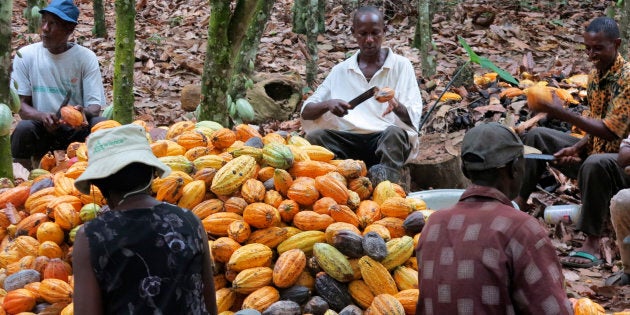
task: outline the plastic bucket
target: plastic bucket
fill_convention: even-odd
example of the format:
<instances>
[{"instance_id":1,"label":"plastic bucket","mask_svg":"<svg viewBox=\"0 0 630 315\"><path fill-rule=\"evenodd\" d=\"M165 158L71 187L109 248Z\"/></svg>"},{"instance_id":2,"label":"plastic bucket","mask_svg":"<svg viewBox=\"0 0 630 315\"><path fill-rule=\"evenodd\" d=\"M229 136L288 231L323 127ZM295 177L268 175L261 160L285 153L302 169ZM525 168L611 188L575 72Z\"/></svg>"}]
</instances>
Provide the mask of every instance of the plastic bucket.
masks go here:
<instances>
[{"instance_id":1,"label":"plastic bucket","mask_svg":"<svg viewBox=\"0 0 630 315\"><path fill-rule=\"evenodd\" d=\"M549 206L545 208L544 215L544 219L546 223L551 224L557 224L562 221L562 222L570 224L576 222L577 222L581 209L581 205L573 204L568 204L566 205L555 205Z\"/></svg>"},{"instance_id":2,"label":"plastic bucket","mask_svg":"<svg viewBox=\"0 0 630 315\"><path fill-rule=\"evenodd\" d=\"M428 209L437 210L450 207L457 203L459 199L464 191L463 189L437 189L433 190L429 190L413 192L409 193L407 197L419 199L423 200L426 204Z\"/></svg>"},{"instance_id":3,"label":"plastic bucket","mask_svg":"<svg viewBox=\"0 0 630 315\"><path fill-rule=\"evenodd\" d=\"M450 207L456 204L465 190L463 189L436 189L432 190L429 190L413 192L409 193L407 197L421 199L426 203L428 209L437 210ZM515 209L520 209L516 203L511 202Z\"/></svg>"}]
</instances>

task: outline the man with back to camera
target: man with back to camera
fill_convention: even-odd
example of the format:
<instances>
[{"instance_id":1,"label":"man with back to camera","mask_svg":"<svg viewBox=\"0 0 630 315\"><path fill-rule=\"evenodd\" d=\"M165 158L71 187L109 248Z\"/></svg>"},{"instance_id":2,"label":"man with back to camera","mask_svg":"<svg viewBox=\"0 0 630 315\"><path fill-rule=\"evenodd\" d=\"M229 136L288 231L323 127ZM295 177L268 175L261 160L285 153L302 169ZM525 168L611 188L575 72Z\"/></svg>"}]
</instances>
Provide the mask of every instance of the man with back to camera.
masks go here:
<instances>
[{"instance_id":1,"label":"man with back to camera","mask_svg":"<svg viewBox=\"0 0 630 315\"><path fill-rule=\"evenodd\" d=\"M497 123L485 123L470 129L464 136L461 150L462 170L471 183L454 206L434 212L427 221L422 231L416 250L420 294L416 314L428 315L435 314L573 314L572 307L563 288L564 277L554 248L545 230L534 217L513 208L511 201L518 193L524 168L524 147L518 136L505 126Z\"/></svg>"},{"instance_id":2,"label":"man with back to camera","mask_svg":"<svg viewBox=\"0 0 630 315\"><path fill-rule=\"evenodd\" d=\"M16 127L11 137L11 148L14 162L20 163L28 169L38 166L39 159L48 151L67 148L68 144L75 141L84 141L93 125L105 119L100 116L101 106L105 106L105 97L101 73L96 55L92 51L69 40L78 22L79 10L72 0L53 0L48 6L41 10L41 41L21 48L14 58L11 87L16 87L21 103L20 116L21 120ZM57 115L60 107L69 94L69 99L67 103L84 112L86 116L88 125L76 129L61 123Z\"/></svg>"},{"instance_id":3,"label":"man with back to camera","mask_svg":"<svg viewBox=\"0 0 630 315\"><path fill-rule=\"evenodd\" d=\"M358 159L366 162L374 185L383 180L401 184L405 188L408 178L403 178L408 172L402 171L406 162L417 156L418 126L422 110L422 101L414 70L410 61L404 57L396 54L389 48L381 48L385 30L383 14L376 7L366 6L358 9L353 16L352 33L359 47L359 51L333 68L324 81L305 102L301 112L302 126L306 134L306 139L312 143L324 146L334 152L337 159ZM389 87L395 91L395 97L385 104L379 103L373 97L353 108L348 101L372 87L382 88Z\"/></svg>"}]
</instances>

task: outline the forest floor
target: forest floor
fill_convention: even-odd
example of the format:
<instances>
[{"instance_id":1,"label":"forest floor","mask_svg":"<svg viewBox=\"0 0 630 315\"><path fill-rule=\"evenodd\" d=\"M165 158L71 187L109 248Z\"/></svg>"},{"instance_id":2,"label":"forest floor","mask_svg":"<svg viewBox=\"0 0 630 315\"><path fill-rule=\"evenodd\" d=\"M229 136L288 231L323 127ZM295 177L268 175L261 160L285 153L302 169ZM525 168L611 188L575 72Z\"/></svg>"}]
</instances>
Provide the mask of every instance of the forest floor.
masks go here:
<instances>
[{"instance_id":1,"label":"forest floor","mask_svg":"<svg viewBox=\"0 0 630 315\"><path fill-rule=\"evenodd\" d=\"M487 58L519 79L529 75L536 80L546 80L557 84L570 75L588 73L591 66L586 57L581 34L589 19L602 15L612 2L601 0L527 1L462 1L442 1L432 23L437 74L428 78L422 77L419 52L411 48L417 14L412 5L416 2L386 1L358 1L362 4L374 4L385 9L387 22L386 36L383 44L410 59L414 65L423 94L425 112L431 107L458 67L458 61L468 59L466 52L458 42L457 36L462 36L477 54ZM180 92L183 86L201 83L200 71L204 63L209 13L208 0L149 0L139 3L136 22L136 59L134 81L136 117L156 126L168 125L191 116L180 109ZM292 32L291 0L278 0L264 32L255 66L257 73L294 74L304 77L306 57L296 47L304 38ZM523 99L501 100L502 108L488 108L492 95L496 96L500 90L496 86L488 88L461 88L454 90L464 97L462 101L449 104L433 114L422 130L426 133L452 133L471 127L456 117L466 116L471 122L505 117L505 109L511 106L520 121L526 119L528 112L522 110ZM630 307L630 287L608 287L603 284L604 279L619 268L618 251L612 240L606 239L602 244L602 254L606 261L602 266L585 269L563 269L569 294L574 297L587 296L602 304L609 311L619 311ZM351 11L344 1L328 1L325 33L319 36L320 45L318 82L322 81L332 66L341 61L358 48L350 31ZM75 0L82 11L73 39L94 51L100 60L108 104L112 103L112 83L114 54L115 20L114 1L104 1L108 38L93 38L92 33L93 19L92 0ZM534 193L532 214L540 216L545 206L556 203L579 202L579 193L574 182L551 172L552 181L550 190ZM29 34L22 13L27 0L14 0L12 47L15 49L39 40L39 34ZM571 224L547 225L560 256L566 255L584 236L574 232ZM299 120L289 119L284 121L268 122L267 128L292 131L299 128ZM480 75L489 71L473 64L474 75Z\"/></svg>"}]
</instances>

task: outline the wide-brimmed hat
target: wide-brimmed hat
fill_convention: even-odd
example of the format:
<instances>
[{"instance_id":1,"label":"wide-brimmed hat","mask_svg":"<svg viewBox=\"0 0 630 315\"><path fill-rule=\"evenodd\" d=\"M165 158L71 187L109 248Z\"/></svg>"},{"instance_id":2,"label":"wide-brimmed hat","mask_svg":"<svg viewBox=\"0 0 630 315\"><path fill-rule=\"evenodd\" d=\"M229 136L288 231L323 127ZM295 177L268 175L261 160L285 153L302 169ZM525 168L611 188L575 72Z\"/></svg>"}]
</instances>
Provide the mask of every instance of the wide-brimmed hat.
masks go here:
<instances>
[{"instance_id":1,"label":"wide-brimmed hat","mask_svg":"<svg viewBox=\"0 0 630 315\"><path fill-rule=\"evenodd\" d=\"M71 23L78 24L79 10L77 6L73 2L73 0L53 0L48 6L40 10L39 13L48 12L53 14L57 16L63 20Z\"/></svg>"},{"instance_id":2,"label":"wide-brimmed hat","mask_svg":"<svg viewBox=\"0 0 630 315\"><path fill-rule=\"evenodd\" d=\"M91 180L106 178L132 163L138 162L150 166L154 167L160 176L165 176L169 174L171 170L168 166L161 162L153 153L149 144L144 128L138 125L133 124L129 124L107 129L99 130L90 135L87 140L88 156L88 165L86 169L75 181L75 187L81 192L88 195L90 191Z\"/></svg>"}]
</instances>

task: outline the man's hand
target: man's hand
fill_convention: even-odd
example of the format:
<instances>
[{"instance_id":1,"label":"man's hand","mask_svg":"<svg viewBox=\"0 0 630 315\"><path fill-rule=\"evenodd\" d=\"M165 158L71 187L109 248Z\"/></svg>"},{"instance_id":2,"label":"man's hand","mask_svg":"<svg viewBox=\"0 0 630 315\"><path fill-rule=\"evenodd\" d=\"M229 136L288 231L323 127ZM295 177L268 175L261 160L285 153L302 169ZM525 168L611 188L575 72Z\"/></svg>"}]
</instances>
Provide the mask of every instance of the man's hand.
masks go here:
<instances>
[{"instance_id":1,"label":"man's hand","mask_svg":"<svg viewBox=\"0 0 630 315\"><path fill-rule=\"evenodd\" d=\"M540 102L536 107L536 111L541 112L545 112L550 114L553 115L558 113L564 111L564 106L563 108L564 102L556 95L555 91L551 91L552 98L552 102L551 103L545 102Z\"/></svg>"},{"instance_id":2,"label":"man's hand","mask_svg":"<svg viewBox=\"0 0 630 315\"><path fill-rule=\"evenodd\" d=\"M51 113L39 112L38 119L40 121L41 121L48 132L52 132L56 130L59 126L56 114Z\"/></svg>"},{"instance_id":3,"label":"man's hand","mask_svg":"<svg viewBox=\"0 0 630 315\"><path fill-rule=\"evenodd\" d=\"M100 116L101 105L92 104L84 108L84 112L88 120L89 119L93 117L97 117Z\"/></svg>"},{"instance_id":4,"label":"man's hand","mask_svg":"<svg viewBox=\"0 0 630 315\"><path fill-rule=\"evenodd\" d=\"M382 115L383 117L392 112L394 112L400 109L399 107L401 107L399 103L396 98L391 98L387 103L388 105Z\"/></svg>"},{"instance_id":5,"label":"man's hand","mask_svg":"<svg viewBox=\"0 0 630 315\"><path fill-rule=\"evenodd\" d=\"M74 105L76 106L72 106L81 113L83 117L83 120L81 124L77 127L74 129L80 129L88 126L88 123L86 115L86 108L82 107L84 106Z\"/></svg>"},{"instance_id":6,"label":"man's hand","mask_svg":"<svg viewBox=\"0 0 630 315\"><path fill-rule=\"evenodd\" d=\"M580 156L579 155L579 149L573 146L572 146L561 149L553 155L556 159L553 163L560 164L577 164L581 162L582 160Z\"/></svg>"},{"instance_id":7,"label":"man's hand","mask_svg":"<svg viewBox=\"0 0 630 315\"><path fill-rule=\"evenodd\" d=\"M382 115L383 117L390 113L394 113L398 118L406 124L410 126L414 126L413 125L409 116L409 114L405 106L404 106L394 97L388 101L387 104L388 104L386 109L385 110Z\"/></svg>"},{"instance_id":8,"label":"man's hand","mask_svg":"<svg viewBox=\"0 0 630 315\"><path fill-rule=\"evenodd\" d=\"M334 99L323 102L330 113L331 113L339 117L342 117L348 114L348 110L351 109L351 105L344 101L339 99Z\"/></svg>"}]
</instances>

